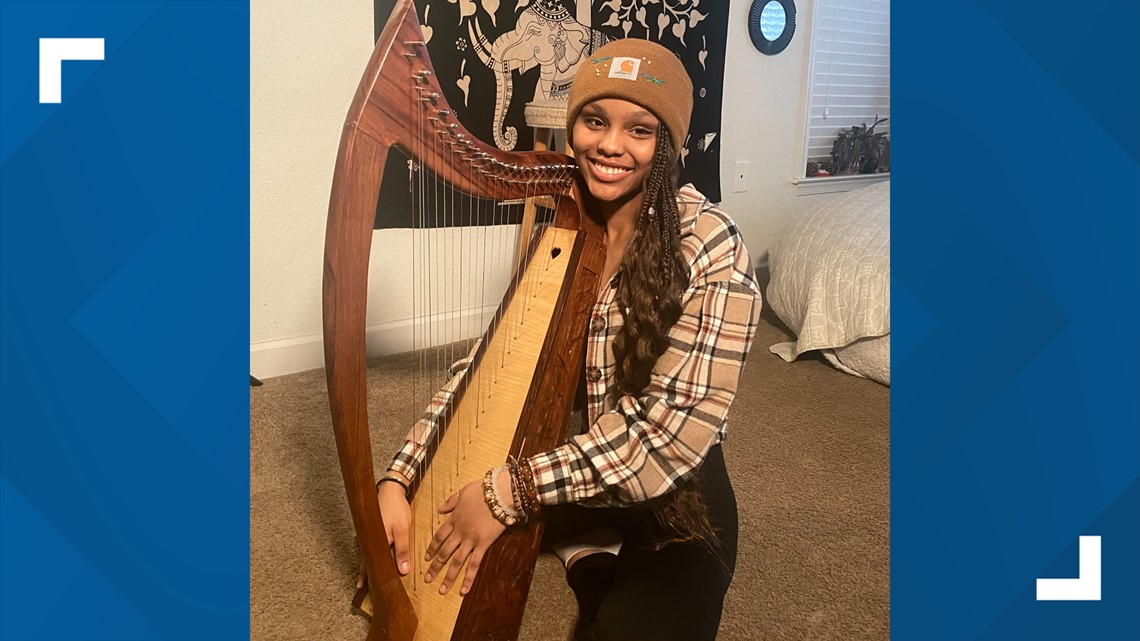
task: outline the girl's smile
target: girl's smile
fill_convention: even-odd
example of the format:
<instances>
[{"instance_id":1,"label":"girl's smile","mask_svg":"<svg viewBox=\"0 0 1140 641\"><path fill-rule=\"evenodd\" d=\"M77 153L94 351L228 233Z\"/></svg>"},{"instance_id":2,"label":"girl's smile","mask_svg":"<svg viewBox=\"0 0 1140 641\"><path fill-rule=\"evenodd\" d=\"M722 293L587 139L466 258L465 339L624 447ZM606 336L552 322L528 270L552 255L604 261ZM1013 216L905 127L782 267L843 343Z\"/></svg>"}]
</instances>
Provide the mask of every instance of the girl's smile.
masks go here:
<instances>
[{"instance_id":1,"label":"girl's smile","mask_svg":"<svg viewBox=\"0 0 1140 641\"><path fill-rule=\"evenodd\" d=\"M656 147L657 130L661 125L657 117L639 105L622 99L609 98L595 101L583 107L575 120L572 131L572 144L579 168L592 195L603 203L619 204L636 199L641 193Z\"/></svg>"}]
</instances>

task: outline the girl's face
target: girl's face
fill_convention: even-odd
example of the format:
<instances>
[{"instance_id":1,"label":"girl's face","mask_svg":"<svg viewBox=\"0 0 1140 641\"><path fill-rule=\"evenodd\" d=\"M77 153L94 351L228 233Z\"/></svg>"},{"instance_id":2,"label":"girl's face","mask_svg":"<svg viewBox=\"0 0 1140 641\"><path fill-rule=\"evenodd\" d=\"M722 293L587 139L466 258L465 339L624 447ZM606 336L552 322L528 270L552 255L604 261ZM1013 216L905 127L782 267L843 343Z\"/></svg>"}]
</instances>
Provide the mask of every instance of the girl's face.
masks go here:
<instances>
[{"instance_id":1,"label":"girl's face","mask_svg":"<svg viewBox=\"0 0 1140 641\"><path fill-rule=\"evenodd\" d=\"M572 132L573 148L577 163L591 194L601 202L623 202L640 195L655 151L657 131L661 124L657 117L639 105L625 100L610 98L592 102L583 107L573 124Z\"/></svg>"}]
</instances>

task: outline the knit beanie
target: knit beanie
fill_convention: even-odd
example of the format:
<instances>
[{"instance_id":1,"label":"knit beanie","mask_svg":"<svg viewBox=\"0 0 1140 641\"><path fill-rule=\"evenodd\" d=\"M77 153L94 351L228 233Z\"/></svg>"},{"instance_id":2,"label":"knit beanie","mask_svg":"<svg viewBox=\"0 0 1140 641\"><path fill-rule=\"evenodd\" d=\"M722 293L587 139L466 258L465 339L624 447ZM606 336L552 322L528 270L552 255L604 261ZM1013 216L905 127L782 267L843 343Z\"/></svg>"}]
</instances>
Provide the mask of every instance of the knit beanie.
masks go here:
<instances>
[{"instance_id":1,"label":"knit beanie","mask_svg":"<svg viewBox=\"0 0 1140 641\"><path fill-rule=\"evenodd\" d=\"M687 135L693 104L693 85L685 69L676 55L661 45L642 39L629 38L613 41L598 49L582 64L577 72L569 93L566 124L568 145L572 146L572 128L579 113L586 104L604 98L619 98L635 103L647 109L665 124L670 134L675 154L679 155Z\"/></svg>"}]
</instances>

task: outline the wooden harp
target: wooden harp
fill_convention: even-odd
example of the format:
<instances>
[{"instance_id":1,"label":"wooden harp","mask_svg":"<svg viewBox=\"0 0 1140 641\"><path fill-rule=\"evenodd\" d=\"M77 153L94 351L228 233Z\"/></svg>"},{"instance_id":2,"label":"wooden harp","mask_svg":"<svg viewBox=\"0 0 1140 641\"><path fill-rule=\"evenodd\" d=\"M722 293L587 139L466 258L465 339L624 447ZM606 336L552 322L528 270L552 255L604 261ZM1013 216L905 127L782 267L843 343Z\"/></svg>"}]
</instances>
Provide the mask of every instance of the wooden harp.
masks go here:
<instances>
[{"instance_id":1,"label":"wooden harp","mask_svg":"<svg viewBox=\"0 0 1140 641\"><path fill-rule=\"evenodd\" d=\"M521 261L507 261L508 282L465 372L466 381L451 394L442 424L413 486L413 539L431 539L436 508L455 488L429 481L433 473L448 474L465 484L512 456L522 457L557 447L564 437L582 362L583 336L604 262L601 228L583 212L578 175L567 155L549 152L507 153L478 141L456 120L436 79L411 0L399 0L380 36L346 118L335 168L326 234L323 287L325 365L334 433L348 502L368 577L373 614L368 640L516 639L542 532L540 522L510 528L490 549L470 594L460 597L457 583L447 595L438 595L438 582L422 585L425 566L419 557L408 578L398 575L376 500L374 464L367 415L365 334L369 258L382 180L391 149L407 154L414 218L424 219L427 193L416 194L416 182L446 183L450 199L433 196L431 204L523 201L546 210L550 222L537 228ZM471 210L458 216L469 227L480 224ZM489 409L495 417L472 428ZM422 549L413 543L413 556L422 557ZM384 466L388 452L375 462Z\"/></svg>"}]
</instances>

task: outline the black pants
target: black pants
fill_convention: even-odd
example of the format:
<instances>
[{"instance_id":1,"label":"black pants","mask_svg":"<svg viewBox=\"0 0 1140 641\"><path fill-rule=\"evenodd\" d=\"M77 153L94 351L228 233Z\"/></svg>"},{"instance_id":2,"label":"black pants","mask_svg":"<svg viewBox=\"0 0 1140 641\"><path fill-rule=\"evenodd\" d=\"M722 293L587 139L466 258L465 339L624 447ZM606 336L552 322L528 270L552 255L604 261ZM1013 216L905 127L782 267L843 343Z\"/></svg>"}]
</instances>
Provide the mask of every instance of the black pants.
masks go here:
<instances>
[{"instance_id":1,"label":"black pants","mask_svg":"<svg viewBox=\"0 0 1140 641\"><path fill-rule=\"evenodd\" d=\"M721 539L715 550L698 543L672 543L655 552L651 545L662 533L652 514L642 508L586 508L578 506L558 506L547 510L547 540L553 541L602 525L614 526L623 536L623 545L619 555L592 555L577 561L568 573L568 581L578 598L580 611L576 639L595 641L698 641L715 639L721 616L724 596L730 584L735 566L738 528L735 497L728 477L721 448L717 446L710 451L699 472L703 497L713 526Z\"/></svg>"}]
</instances>

